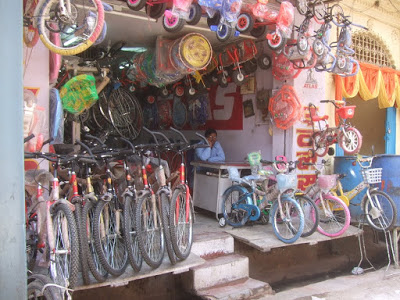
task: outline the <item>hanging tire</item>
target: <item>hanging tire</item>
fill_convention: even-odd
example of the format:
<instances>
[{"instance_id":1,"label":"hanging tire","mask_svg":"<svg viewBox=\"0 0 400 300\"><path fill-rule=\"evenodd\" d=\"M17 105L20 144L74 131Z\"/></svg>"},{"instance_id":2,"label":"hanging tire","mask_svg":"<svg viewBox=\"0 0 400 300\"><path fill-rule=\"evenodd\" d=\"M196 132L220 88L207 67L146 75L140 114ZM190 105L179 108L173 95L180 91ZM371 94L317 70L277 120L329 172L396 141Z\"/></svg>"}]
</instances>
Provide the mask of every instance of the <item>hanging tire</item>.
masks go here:
<instances>
[{"instance_id":1,"label":"hanging tire","mask_svg":"<svg viewBox=\"0 0 400 300\"><path fill-rule=\"evenodd\" d=\"M228 86L228 72L224 70L223 72L217 75L218 83L220 87L225 88Z\"/></svg>"},{"instance_id":2,"label":"hanging tire","mask_svg":"<svg viewBox=\"0 0 400 300\"><path fill-rule=\"evenodd\" d=\"M234 70L231 76L233 81L237 86L241 86L244 82L246 77L245 76L243 73L244 72L239 72L239 70Z\"/></svg>"},{"instance_id":3,"label":"hanging tire","mask_svg":"<svg viewBox=\"0 0 400 300\"><path fill-rule=\"evenodd\" d=\"M250 34L254 37L258 38L264 35L266 31L266 26L264 25L254 26L253 24L253 27L250 32Z\"/></svg>"},{"instance_id":4,"label":"hanging tire","mask_svg":"<svg viewBox=\"0 0 400 300\"><path fill-rule=\"evenodd\" d=\"M137 11L141 10L145 5L147 1L145 0L126 0L127 6L131 9Z\"/></svg>"},{"instance_id":5,"label":"hanging tire","mask_svg":"<svg viewBox=\"0 0 400 300\"><path fill-rule=\"evenodd\" d=\"M181 97L185 94L185 90L183 85L180 84L176 86L174 92L177 97Z\"/></svg>"},{"instance_id":6,"label":"hanging tire","mask_svg":"<svg viewBox=\"0 0 400 300\"><path fill-rule=\"evenodd\" d=\"M221 42L225 42L227 41L234 36L236 30L229 25L227 24L221 24L218 28L216 33L217 39Z\"/></svg>"},{"instance_id":7,"label":"hanging tire","mask_svg":"<svg viewBox=\"0 0 400 300\"><path fill-rule=\"evenodd\" d=\"M238 31L242 34L248 32L252 30L254 25L254 20L250 14L246 13L241 13L238 18L237 20L236 29Z\"/></svg>"},{"instance_id":8,"label":"hanging tire","mask_svg":"<svg viewBox=\"0 0 400 300\"><path fill-rule=\"evenodd\" d=\"M286 45L287 39L277 30L271 34L272 36L272 38L271 39L267 39L267 43L268 47L272 50L277 51L281 49Z\"/></svg>"},{"instance_id":9,"label":"hanging tire","mask_svg":"<svg viewBox=\"0 0 400 300\"><path fill-rule=\"evenodd\" d=\"M219 12L216 12L213 17L207 17L207 23L208 27L211 27L213 25L218 25L220 22L221 16Z\"/></svg>"},{"instance_id":10,"label":"hanging tire","mask_svg":"<svg viewBox=\"0 0 400 300\"><path fill-rule=\"evenodd\" d=\"M166 17L166 15L164 14L162 23L164 28L167 32L177 32L181 30L183 28L185 21L184 19L171 13L171 15L170 17Z\"/></svg>"},{"instance_id":11,"label":"hanging tire","mask_svg":"<svg viewBox=\"0 0 400 300\"><path fill-rule=\"evenodd\" d=\"M150 6L151 5L146 5L146 13L150 18L157 19L161 17L164 13L167 7L167 3L157 3Z\"/></svg>"},{"instance_id":12,"label":"hanging tire","mask_svg":"<svg viewBox=\"0 0 400 300\"><path fill-rule=\"evenodd\" d=\"M190 7L189 16L188 20L186 20L186 23L190 25L196 25L200 21L202 14L202 10L201 6L197 3L192 3Z\"/></svg>"},{"instance_id":13,"label":"hanging tire","mask_svg":"<svg viewBox=\"0 0 400 300\"><path fill-rule=\"evenodd\" d=\"M261 54L257 59L257 63L260 68L266 70L272 67L272 62L270 56L266 54Z\"/></svg>"}]
</instances>

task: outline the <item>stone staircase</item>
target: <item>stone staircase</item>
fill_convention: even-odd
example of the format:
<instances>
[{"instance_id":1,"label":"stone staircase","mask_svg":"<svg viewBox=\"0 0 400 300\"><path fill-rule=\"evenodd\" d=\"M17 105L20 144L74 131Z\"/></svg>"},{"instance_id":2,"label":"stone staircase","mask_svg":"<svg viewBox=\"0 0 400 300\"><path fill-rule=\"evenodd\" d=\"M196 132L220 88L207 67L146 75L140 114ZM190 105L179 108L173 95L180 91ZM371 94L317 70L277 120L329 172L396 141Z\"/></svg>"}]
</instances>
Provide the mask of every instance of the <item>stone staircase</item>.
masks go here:
<instances>
[{"instance_id":1,"label":"stone staircase","mask_svg":"<svg viewBox=\"0 0 400 300\"><path fill-rule=\"evenodd\" d=\"M186 291L203 299L233 300L240 299L257 299L265 295L274 294L268 283L253 279L249 277L249 262L248 257L240 255L234 253L234 240L232 236L224 232L207 232L195 236L192 251L195 254L205 259L205 263L190 269L183 279L183 286Z\"/></svg>"}]
</instances>

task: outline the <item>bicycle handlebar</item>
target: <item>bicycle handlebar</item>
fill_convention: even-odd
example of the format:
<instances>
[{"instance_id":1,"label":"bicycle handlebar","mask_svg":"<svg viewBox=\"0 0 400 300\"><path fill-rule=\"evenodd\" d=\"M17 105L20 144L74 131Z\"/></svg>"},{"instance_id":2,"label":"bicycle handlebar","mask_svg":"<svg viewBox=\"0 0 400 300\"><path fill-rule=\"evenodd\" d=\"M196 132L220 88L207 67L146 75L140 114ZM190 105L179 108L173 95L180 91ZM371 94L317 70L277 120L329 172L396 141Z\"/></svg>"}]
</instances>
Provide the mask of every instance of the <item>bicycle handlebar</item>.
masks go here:
<instances>
[{"instance_id":1,"label":"bicycle handlebar","mask_svg":"<svg viewBox=\"0 0 400 300\"><path fill-rule=\"evenodd\" d=\"M28 142L30 140L36 136L33 134L31 134L25 138L24 139L24 143Z\"/></svg>"}]
</instances>

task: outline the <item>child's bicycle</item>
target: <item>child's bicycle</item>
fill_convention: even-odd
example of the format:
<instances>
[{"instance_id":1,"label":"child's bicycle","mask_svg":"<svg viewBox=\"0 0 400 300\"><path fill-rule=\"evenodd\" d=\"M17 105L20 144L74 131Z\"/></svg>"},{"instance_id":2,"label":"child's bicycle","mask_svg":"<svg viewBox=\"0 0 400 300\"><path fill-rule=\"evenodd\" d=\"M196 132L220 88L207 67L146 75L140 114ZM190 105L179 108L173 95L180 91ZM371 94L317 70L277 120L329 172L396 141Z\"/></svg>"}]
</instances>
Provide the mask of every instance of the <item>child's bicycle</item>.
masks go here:
<instances>
[{"instance_id":1,"label":"child's bicycle","mask_svg":"<svg viewBox=\"0 0 400 300\"><path fill-rule=\"evenodd\" d=\"M320 103L332 103L335 107L336 113L340 122L337 127L330 127L327 121L328 115L320 116L317 115L317 109L315 105L311 103L309 104L309 108L311 123L313 129L312 140L313 149L311 149L312 156L316 155L322 157L327 154L330 146L335 143L338 143L345 153L350 155L358 153L362 145L362 136L360 132L347 121L354 116L356 106L345 106L344 101L336 100L321 100ZM318 122L319 131L315 129L314 122ZM322 126L321 121L325 122Z\"/></svg>"},{"instance_id":2,"label":"child's bicycle","mask_svg":"<svg viewBox=\"0 0 400 300\"><path fill-rule=\"evenodd\" d=\"M281 161L275 162L263 161L259 158L261 163L273 164L275 169L280 173L276 175L276 184L269 186L268 181L268 172L260 172L264 175L252 175L240 177L237 169L233 167L228 169L230 179L235 183L223 193L222 210L225 222L234 227L239 227L243 226L249 221L255 221L259 219L264 223L268 223L268 219L271 218L274 232L278 239L286 243L293 243L302 235L304 227L304 215L300 206L294 198L293 194L297 186L297 174L285 174L288 168L289 164ZM285 163L285 168L279 167ZM265 215L264 211L269 214Z\"/></svg>"},{"instance_id":3,"label":"child's bicycle","mask_svg":"<svg viewBox=\"0 0 400 300\"><path fill-rule=\"evenodd\" d=\"M371 168L372 163L374 156L363 158L359 155L357 155L354 164L358 163L361 168L361 171L363 179L360 183L351 190L344 192L340 180L337 181L337 185L332 191L348 205L360 205L367 223L373 228L380 231L386 231L393 228L397 219L397 208L395 203L391 197L386 193L380 190L375 184L381 183L382 168ZM367 190L360 204L351 203L352 199L365 190ZM343 178L342 173L338 178ZM351 160L355 158L347 158Z\"/></svg>"},{"instance_id":4,"label":"child's bicycle","mask_svg":"<svg viewBox=\"0 0 400 300\"><path fill-rule=\"evenodd\" d=\"M329 237L336 237L342 235L348 228L350 224L350 212L348 206L339 198L333 195L330 191L336 184L338 174L326 175L321 174L326 162L323 159L320 164L314 163L303 162L303 165L312 165L316 169L317 179L315 183L306 189L305 194L314 200L319 214L319 224L317 229L320 233Z\"/></svg>"}]
</instances>

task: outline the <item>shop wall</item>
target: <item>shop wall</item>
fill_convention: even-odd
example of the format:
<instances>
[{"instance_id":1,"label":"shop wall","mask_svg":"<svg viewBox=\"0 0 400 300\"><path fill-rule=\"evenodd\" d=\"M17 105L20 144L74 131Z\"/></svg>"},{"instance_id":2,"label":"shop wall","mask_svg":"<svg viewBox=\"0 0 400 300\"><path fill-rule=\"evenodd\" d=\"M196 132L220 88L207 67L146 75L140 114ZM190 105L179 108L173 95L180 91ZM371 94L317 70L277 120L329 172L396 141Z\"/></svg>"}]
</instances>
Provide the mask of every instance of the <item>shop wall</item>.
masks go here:
<instances>
[{"instance_id":1,"label":"shop wall","mask_svg":"<svg viewBox=\"0 0 400 300\"><path fill-rule=\"evenodd\" d=\"M30 89L35 95L37 100L36 113L36 125L34 130L35 138L33 145L36 146L37 137L41 134L41 138L45 140L49 138L49 62L49 51L39 40L35 47L29 48L24 47L23 51L23 83L24 89ZM31 160L26 160L24 165L28 168L35 167L35 163ZM47 164L43 163L40 167L46 168ZM47 151L49 145L46 145L43 150ZM31 148L30 148L26 150L36 150Z\"/></svg>"}]
</instances>

